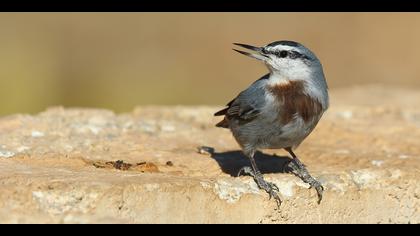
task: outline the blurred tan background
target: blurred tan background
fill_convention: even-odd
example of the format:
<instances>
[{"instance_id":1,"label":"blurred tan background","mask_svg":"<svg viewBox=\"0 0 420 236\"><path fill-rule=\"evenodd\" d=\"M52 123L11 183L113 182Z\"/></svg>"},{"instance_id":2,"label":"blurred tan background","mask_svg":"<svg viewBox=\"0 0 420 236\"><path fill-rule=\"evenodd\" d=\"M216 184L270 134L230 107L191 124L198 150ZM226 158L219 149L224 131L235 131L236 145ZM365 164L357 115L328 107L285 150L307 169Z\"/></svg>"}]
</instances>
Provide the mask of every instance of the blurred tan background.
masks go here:
<instances>
[{"instance_id":1,"label":"blurred tan background","mask_svg":"<svg viewBox=\"0 0 420 236\"><path fill-rule=\"evenodd\" d=\"M118 112L130 111L135 105L152 104L202 104L219 105L224 104L252 82L267 72L264 65L231 51L233 42L261 45L284 39L299 41L313 50L322 61L331 89L368 84L420 88L420 14L416 13L0 13L0 115L15 113L39 112L52 105L110 108Z\"/></svg>"}]
</instances>

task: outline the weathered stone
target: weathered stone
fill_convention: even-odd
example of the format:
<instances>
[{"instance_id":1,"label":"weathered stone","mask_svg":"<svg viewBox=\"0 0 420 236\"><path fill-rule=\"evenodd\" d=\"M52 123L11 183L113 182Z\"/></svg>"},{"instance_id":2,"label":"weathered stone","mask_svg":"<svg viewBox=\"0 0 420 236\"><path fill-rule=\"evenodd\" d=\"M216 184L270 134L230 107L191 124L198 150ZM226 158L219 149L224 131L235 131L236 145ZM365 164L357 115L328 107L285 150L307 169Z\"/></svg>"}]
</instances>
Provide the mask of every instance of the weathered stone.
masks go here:
<instances>
[{"instance_id":1,"label":"weathered stone","mask_svg":"<svg viewBox=\"0 0 420 236\"><path fill-rule=\"evenodd\" d=\"M131 113L117 115L108 110L51 108L35 116L19 115L0 118L0 223L230 223L420 223L420 173L419 169L420 159L420 93L416 91L375 87L334 90L331 96L331 106L315 130L297 150L297 154L306 165L312 174L322 182L326 189L322 203L318 205L315 191L293 175L281 172L284 164L287 160L287 153L281 150L265 150L257 155L257 161L266 179L278 185L283 203L279 209L264 191L259 190L250 177L233 177L242 166L248 164L228 130L215 128L214 124L221 118L211 116L219 107L139 107ZM210 151L197 150L199 146L211 147Z\"/></svg>"}]
</instances>

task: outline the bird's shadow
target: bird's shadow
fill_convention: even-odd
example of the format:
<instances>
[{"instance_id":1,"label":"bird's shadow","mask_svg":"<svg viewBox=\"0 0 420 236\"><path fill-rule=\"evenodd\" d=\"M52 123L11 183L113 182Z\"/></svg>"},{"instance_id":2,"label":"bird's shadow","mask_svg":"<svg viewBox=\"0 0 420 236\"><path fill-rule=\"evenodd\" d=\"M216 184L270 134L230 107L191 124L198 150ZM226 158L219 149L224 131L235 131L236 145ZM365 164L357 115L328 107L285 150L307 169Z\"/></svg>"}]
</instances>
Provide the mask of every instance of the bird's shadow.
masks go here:
<instances>
[{"instance_id":1,"label":"bird's shadow","mask_svg":"<svg viewBox=\"0 0 420 236\"><path fill-rule=\"evenodd\" d=\"M251 166L249 158L244 155L242 151L238 151L216 152L213 148L209 147L205 147L207 151L211 156L215 160L216 160L220 167L223 172L232 176L236 177L241 168L247 166ZM292 160L287 156L278 156L274 154L272 155L265 154L257 150L254 157L257 165L259 169L262 174L279 173L287 173L288 171L287 164Z\"/></svg>"}]
</instances>

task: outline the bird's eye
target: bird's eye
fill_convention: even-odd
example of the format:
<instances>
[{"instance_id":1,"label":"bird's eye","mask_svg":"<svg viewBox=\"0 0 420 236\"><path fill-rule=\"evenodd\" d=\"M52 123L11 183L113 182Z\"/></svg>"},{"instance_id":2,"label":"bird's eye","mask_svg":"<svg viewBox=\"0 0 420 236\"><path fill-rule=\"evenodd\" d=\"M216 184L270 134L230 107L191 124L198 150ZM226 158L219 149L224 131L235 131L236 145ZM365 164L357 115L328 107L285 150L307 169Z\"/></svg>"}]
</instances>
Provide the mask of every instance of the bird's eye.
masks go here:
<instances>
[{"instance_id":1,"label":"bird's eye","mask_svg":"<svg viewBox=\"0 0 420 236\"><path fill-rule=\"evenodd\" d=\"M283 50L284 51L280 51L279 56L282 58L284 58L288 56L288 52Z\"/></svg>"}]
</instances>

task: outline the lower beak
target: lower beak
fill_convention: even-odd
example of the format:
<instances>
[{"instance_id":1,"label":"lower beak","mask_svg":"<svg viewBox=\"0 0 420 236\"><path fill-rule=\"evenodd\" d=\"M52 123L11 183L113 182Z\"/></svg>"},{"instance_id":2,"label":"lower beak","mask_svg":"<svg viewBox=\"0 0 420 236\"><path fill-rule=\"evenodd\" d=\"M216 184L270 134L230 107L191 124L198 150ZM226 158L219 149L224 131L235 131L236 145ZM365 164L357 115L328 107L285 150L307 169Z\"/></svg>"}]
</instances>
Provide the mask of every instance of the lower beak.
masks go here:
<instances>
[{"instance_id":1,"label":"lower beak","mask_svg":"<svg viewBox=\"0 0 420 236\"><path fill-rule=\"evenodd\" d=\"M251 53L238 50L234 49L233 50L244 55L251 57L256 59L265 61L268 57L262 53L262 48L249 45L237 43L234 43L234 45L240 46L242 47L253 51L257 53Z\"/></svg>"}]
</instances>

